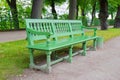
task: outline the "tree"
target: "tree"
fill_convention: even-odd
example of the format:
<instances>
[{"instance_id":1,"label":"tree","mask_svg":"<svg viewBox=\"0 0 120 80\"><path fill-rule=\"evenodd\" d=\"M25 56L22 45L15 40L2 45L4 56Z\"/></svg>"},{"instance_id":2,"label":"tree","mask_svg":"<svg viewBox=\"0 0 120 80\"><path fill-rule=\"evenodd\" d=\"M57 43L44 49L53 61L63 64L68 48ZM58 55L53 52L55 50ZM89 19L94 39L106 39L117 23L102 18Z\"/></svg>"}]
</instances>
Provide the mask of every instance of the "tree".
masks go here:
<instances>
[{"instance_id":1,"label":"tree","mask_svg":"<svg viewBox=\"0 0 120 80\"><path fill-rule=\"evenodd\" d=\"M96 11L97 0L91 0L92 11L91 15L92 17L90 25L91 27L94 20Z\"/></svg>"},{"instance_id":2,"label":"tree","mask_svg":"<svg viewBox=\"0 0 120 80\"><path fill-rule=\"evenodd\" d=\"M90 5L89 7L90 0L77 0L77 5L80 6L81 12L81 16L83 25L87 26L88 25L87 22L87 17L86 16L90 8L89 9Z\"/></svg>"},{"instance_id":3,"label":"tree","mask_svg":"<svg viewBox=\"0 0 120 80\"><path fill-rule=\"evenodd\" d=\"M42 16L42 12L43 4L43 0L32 0L33 5L32 3L32 5L31 18L41 18Z\"/></svg>"},{"instance_id":4,"label":"tree","mask_svg":"<svg viewBox=\"0 0 120 80\"><path fill-rule=\"evenodd\" d=\"M108 12L108 1L106 0L99 0L100 8L99 16L101 28L101 30L107 30L108 26L107 24Z\"/></svg>"},{"instance_id":5,"label":"tree","mask_svg":"<svg viewBox=\"0 0 120 80\"><path fill-rule=\"evenodd\" d=\"M70 0L69 5L69 17L67 18L72 19L76 19L76 10L77 4L77 0Z\"/></svg>"},{"instance_id":6,"label":"tree","mask_svg":"<svg viewBox=\"0 0 120 80\"><path fill-rule=\"evenodd\" d=\"M6 0L10 8L12 16L14 27L14 29L18 30L19 29L19 25L18 14L16 2L16 0Z\"/></svg>"},{"instance_id":7,"label":"tree","mask_svg":"<svg viewBox=\"0 0 120 80\"><path fill-rule=\"evenodd\" d=\"M114 29L115 28L120 28L120 5L118 5L117 13L115 19Z\"/></svg>"},{"instance_id":8,"label":"tree","mask_svg":"<svg viewBox=\"0 0 120 80\"><path fill-rule=\"evenodd\" d=\"M55 7L56 5L60 5L67 0L45 0L45 4L48 6L49 4L51 7L51 11L54 19L57 19L58 17Z\"/></svg>"},{"instance_id":9,"label":"tree","mask_svg":"<svg viewBox=\"0 0 120 80\"><path fill-rule=\"evenodd\" d=\"M108 8L108 12L111 17L112 21L113 20L115 16L114 15L117 11L117 7L113 5L114 4L109 2Z\"/></svg>"},{"instance_id":10,"label":"tree","mask_svg":"<svg viewBox=\"0 0 120 80\"><path fill-rule=\"evenodd\" d=\"M114 28L120 28L120 0L110 0L110 3L112 3L114 8L118 9L117 10L117 11L114 24Z\"/></svg>"},{"instance_id":11,"label":"tree","mask_svg":"<svg viewBox=\"0 0 120 80\"><path fill-rule=\"evenodd\" d=\"M57 19L57 14L55 8L55 2L56 1L52 0L51 1L52 13L54 17L54 19Z\"/></svg>"}]
</instances>

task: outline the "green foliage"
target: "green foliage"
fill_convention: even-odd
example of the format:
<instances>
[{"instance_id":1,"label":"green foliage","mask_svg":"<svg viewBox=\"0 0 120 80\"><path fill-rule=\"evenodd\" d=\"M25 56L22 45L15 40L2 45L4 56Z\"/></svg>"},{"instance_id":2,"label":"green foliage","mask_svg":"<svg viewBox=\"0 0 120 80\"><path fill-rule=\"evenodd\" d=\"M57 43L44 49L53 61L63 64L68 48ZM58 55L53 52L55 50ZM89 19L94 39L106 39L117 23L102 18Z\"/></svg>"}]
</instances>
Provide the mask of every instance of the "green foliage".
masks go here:
<instances>
[{"instance_id":1,"label":"green foliage","mask_svg":"<svg viewBox=\"0 0 120 80\"><path fill-rule=\"evenodd\" d=\"M68 19L68 14L66 14L58 16L61 18L58 18L64 20Z\"/></svg>"},{"instance_id":2,"label":"green foliage","mask_svg":"<svg viewBox=\"0 0 120 80\"><path fill-rule=\"evenodd\" d=\"M11 27L10 26L12 23L9 18L7 14L5 15L0 17L0 30L4 30L2 31L7 30Z\"/></svg>"},{"instance_id":3,"label":"green foliage","mask_svg":"<svg viewBox=\"0 0 120 80\"><path fill-rule=\"evenodd\" d=\"M44 0L45 5L51 5L52 1L56 2L55 3L55 4L60 5L67 0Z\"/></svg>"},{"instance_id":4,"label":"green foliage","mask_svg":"<svg viewBox=\"0 0 120 80\"><path fill-rule=\"evenodd\" d=\"M116 6L120 5L120 0L108 0L108 3L115 7L118 7Z\"/></svg>"},{"instance_id":5,"label":"green foliage","mask_svg":"<svg viewBox=\"0 0 120 80\"><path fill-rule=\"evenodd\" d=\"M113 26L114 24L114 20L113 19L109 19L108 22L108 24Z\"/></svg>"},{"instance_id":6,"label":"green foliage","mask_svg":"<svg viewBox=\"0 0 120 80\"><path fill-rule=\"evenodd\" d=\"M118 7L116 7L110 3L109 2L108 9L108 13L115 12L116 12L117 8Z\"/></svg>"},{"instance_id":7,"label":"green foliage","mask_svg":"<svg viewBox=\"0 0 120 80\"><path fill-rule=\"evenodd\" d=\"M11 30L15 29L14 28L13 26L13 22L11 17L5 18L4 16L0 18L0 31ZM24 20L25 16L23 17L19 17L19 21L20 29L24 29L25 27L25 21ZM26 18L27 18L27 17L26 16Z\"/></svg>"},{"instance_id":8,"label":"green foliage","mask_svg":"<svg viewBox=\"0 0 120 80\"><path fill-rule=\"evenodd\" d=\"M5 0L3 0L0 5L0 13L1 11L0 16L0 32L2 29L2 31L6 30L10 30L14 29L13 22L14 24L13 20L10 9ZM25 1L27 2L20 1L18 2L17 3L18 13L18 17L19 21L20 29L25 28L24 18L29 18L30 17L31 5L27 3L29 2ZM27 5L24 5L25 4Z\"/></svg>"},{"instance_id":9,"label":"green foliage","mask_svg":"<svg viewBox=\"0 0 120 80\"><path fill-rule=\"evenodd\" d=\"M81 9L85 9L89 8L88 5L90 2L90 0L77 0L78 5L80 5Z\"/></svg>"},{"instance_id":10,"label":"green foliage","mask_svg":"<svg viewBox=\"0 0 120 80\"><path fill-rule=\"evenodd\" d=\"M99 26L100 24L100 22L98 18L94 18L93 22L93 26Z\"/></svg>"},{"instance_id":11,"label":"green foliage","mask_svg":"<svg viewBox=\"0 0 120 80\"><path fill-rule=\"evenodd\" d=\"M1 16L0 21L0 30L5 30L9 28L6 26L7 25L6 20L7 19L3 19Z\"/></svg>"},{"instance_id":12,"label":"green foliage","mask_svg":"<svg viewBox=\"0 0 120 80\"><path fill-rule=\"evenodd\" d=\"M83 16L81 16L82 21L83 25L88 26L88 24L87 17Z\"/></svg>"},{"instance_id":13,"label":"green foliage","mask_svg":"<svg viewBox=\"0 0 120 80\"><path fill-rule=\"evenodd\" d=\"M93 5L94 5L94 3L98 0L90 0L90 4Z\"/></svg>"}]
</instances>

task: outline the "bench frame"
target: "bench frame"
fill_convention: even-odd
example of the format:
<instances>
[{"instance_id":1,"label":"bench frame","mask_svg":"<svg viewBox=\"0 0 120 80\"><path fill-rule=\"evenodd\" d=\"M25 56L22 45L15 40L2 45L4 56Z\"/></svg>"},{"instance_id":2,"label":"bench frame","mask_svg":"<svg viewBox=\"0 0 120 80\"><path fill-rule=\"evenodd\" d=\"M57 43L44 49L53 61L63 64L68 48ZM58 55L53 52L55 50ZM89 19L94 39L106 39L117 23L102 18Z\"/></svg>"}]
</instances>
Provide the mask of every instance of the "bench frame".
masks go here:
<instances>
[{"instance_id":1,"label":"bench frame","mask_svg":"<svg viewBox=\"0 0 120 80\"><path fill-rule=\"evenodd\" d=\"M40 69L41 70L45 72L50 73L51 71L51 65L55 64L61 61L66 60L71 63L72 61L72 57L78 54L83 53L81 54L85 56L86 54L86 49L87 51L86 44L86 43L88 40L84 40L78 43L82 43L82 48L84 49L78 52L74 53L73 54L73 50L72 50L74 45L76 44L73 44L66 47L69 47L69 54L66 56L61 58L54 61L51 61L51 55L53 51L59 50L60 49L48 50L37 49L40 50L45 51L47 58L46 57L47 61L46 59L46 64L39 66L34 63L34 57L33 56L34 50L37 50L34 48L29 48L30 58L30 68ZM26 19L26 31L28 39L29 45L33 43L30 42L30 37L29 33L35 34L38 35L45 35L47 39L47 43L49 47L50 40L50 36L54 33L46 32L42 32L38 31L28 28L29 25L28 24L29 21L34 21L34 19ZM101 46L103 43L103 38L101 37L96 36L96 32L97 28L93 28L85 27L82 26L82 29L87 29L95 31L94 32L93 36L96 38L90 39L89 40L93 40L93 50L96 50L96 47L101 47ZM86 34L82 33L82 37L83 36Z\"/></svg>"}]
</instances>

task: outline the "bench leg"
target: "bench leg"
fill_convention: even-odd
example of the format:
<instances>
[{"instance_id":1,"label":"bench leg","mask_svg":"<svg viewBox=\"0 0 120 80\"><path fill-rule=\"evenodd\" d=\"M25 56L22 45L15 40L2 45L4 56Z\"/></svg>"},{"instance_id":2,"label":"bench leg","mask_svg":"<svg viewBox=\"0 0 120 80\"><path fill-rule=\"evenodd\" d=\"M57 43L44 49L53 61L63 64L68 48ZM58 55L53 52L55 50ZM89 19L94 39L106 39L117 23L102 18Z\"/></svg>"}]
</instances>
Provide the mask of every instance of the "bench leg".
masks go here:
<instances>
[{"instance_id":1,"label":"bench leg","mask_svg":"<svg viewBox=\"0 0 120 80\"><path fill-rule=\"evenodd\" d=\"M29 49L30 57L30 66L29 64L30 68L34 68L34 64L35 66L34 61L33 50L31 49Z\"/></svg>"},{"instance_id":2,"label":"bench leg","mask_svg":"<svg viewBox=\"0 0 120 80\"><path fill-rule=\"evenodd\" d=\"M68 60L71 64L72 60L72 50L73 46L70 46L69 51L69 60Z\"/></svg>"},{"instance_id":3,"label":"bench leg","mask_svg":"<svg viewBox=\"0 0 120 80\"><path fill-rule=\"evenodd\" d=\"M98 40L94 39L93 42L93 50L96 50L96 41Z\"/></svg>"},{"instance_id":4,"label":"bench leg","mask_svg":"<svg viewBox=\"0 0 120 80\"><path fill-rule=\"evenodd\" d=\"M86 42L83 42L83 51L82 55L85 56L86 54Z\"/></svg>"},{"instance_id":5,"label":"bench leg","mask_svg":"<svg viewBox=\"0 0 120 80\"><path fill-rule=\"evenodd\" d=\"M46 72L49 73L51 72L51 51L47 51L46 53L47 57L47 63Z\"/></svg>"}]
</instances>

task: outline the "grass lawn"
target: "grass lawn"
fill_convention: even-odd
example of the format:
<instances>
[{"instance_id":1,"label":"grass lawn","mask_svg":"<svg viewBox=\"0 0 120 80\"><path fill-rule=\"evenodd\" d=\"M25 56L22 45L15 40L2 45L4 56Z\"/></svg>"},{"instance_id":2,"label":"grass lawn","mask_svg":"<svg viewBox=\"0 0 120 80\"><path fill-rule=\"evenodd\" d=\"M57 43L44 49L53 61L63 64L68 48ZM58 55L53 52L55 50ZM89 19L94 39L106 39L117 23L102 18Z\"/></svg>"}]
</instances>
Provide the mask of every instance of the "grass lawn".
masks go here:
<instances>
[{"instance_id":1,"label":"grass lawn","mask_svg":"<svg viewBox=\"0 0 120 80\"><path fill-rule=\"evenodd\" d=\"M21 41L8 42L4 43L0 43L0 80L6 80L8 77L18 75L22 73L24 69L29 67L29 55L27 47L26 49L27 43L27 41L25 40L19 40ZM120 29L107 29L109 30L102 31L98 31L97 34L98 36L102 36L104 39L104 41L106 41L117 36L120 36ZM87 33L90 34L92 33Z\"/></svg>"}]
</instances>

